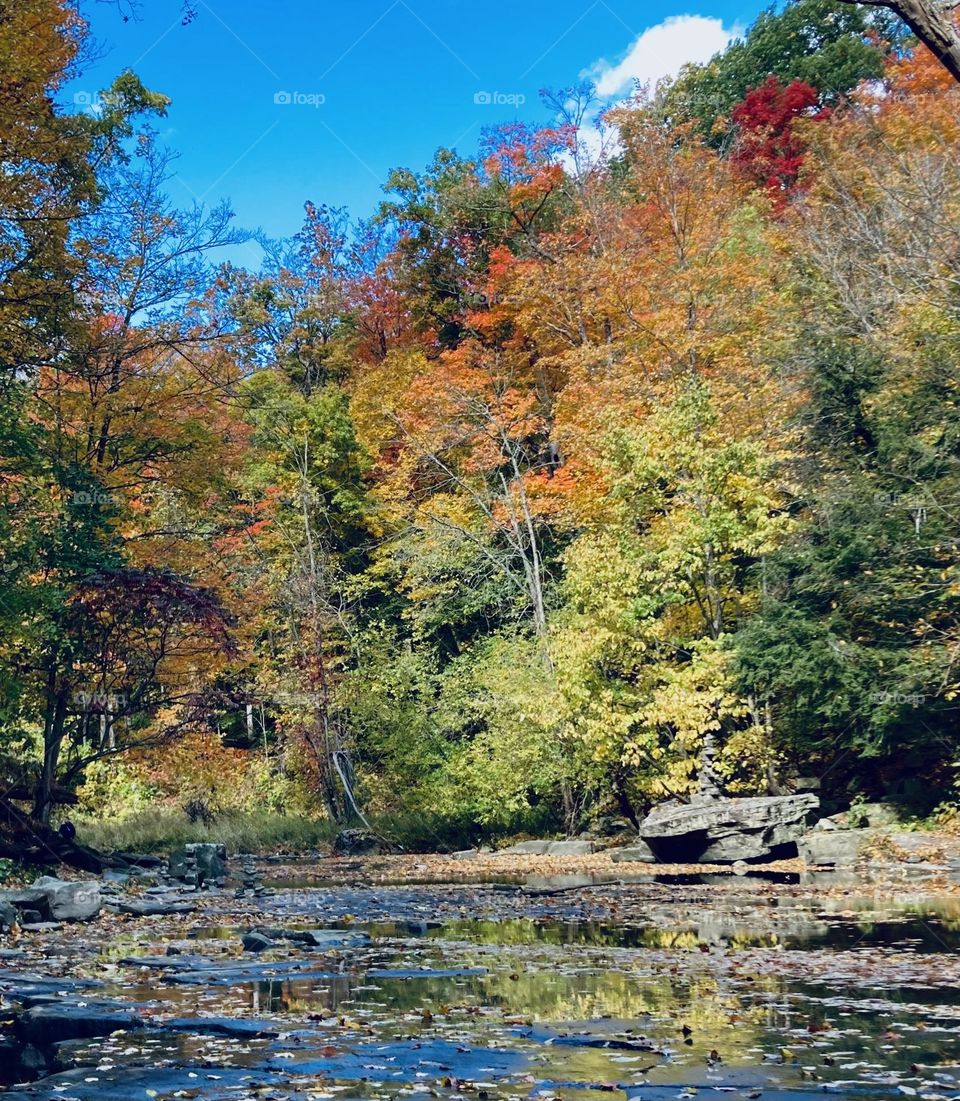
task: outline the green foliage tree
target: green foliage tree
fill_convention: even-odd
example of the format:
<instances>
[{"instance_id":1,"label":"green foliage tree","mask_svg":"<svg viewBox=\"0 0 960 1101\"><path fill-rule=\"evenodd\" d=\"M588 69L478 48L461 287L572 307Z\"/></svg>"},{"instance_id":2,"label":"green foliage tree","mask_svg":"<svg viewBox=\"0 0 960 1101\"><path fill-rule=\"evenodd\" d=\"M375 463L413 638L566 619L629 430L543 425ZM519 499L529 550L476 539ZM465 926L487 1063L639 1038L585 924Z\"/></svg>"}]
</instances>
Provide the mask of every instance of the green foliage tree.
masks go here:
<instances>
[{"instance_id":1,"label":"green foliage tree","mask_svg":"<svg viewBox=\"0 0 960 1101\"><path fill-rule=\"evenodd\" d=\"M905 30L893 17L837 0L797 0L779 7L775 5L763 11L742 36L706 64L686 66L677 78L662 89L656 109L675 123L690 122L713 143L722 144L730 133L730 114L750 89L759 88L769 76L776 75L784 86L797 79L817 89L823 106L835 106L862 81L882 78L887 55L904 44Z\"/></svg>"}]
</instances>

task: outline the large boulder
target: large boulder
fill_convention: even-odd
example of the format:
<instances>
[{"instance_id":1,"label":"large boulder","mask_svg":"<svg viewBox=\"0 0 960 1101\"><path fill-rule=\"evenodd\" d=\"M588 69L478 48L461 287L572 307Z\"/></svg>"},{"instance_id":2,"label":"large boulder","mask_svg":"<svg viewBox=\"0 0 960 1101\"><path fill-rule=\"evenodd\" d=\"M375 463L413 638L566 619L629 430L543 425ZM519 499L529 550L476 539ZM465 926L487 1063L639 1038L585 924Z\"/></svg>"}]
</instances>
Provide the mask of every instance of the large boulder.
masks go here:
<instances>
[{"instance_id":1,"label":"large boulder","mask_svg":"<svg viewBox=\"0 0 960 1101\"><path fill-rule=\"evenodd\" d=\"M34 881L32 886L34 891L42 891L46 901L46 909L53 921L85 921L97 916L103 904L98 881L65 881L49 876L43 876Z\"/></svg>"},{"instance_id":2,"label":"large boulder","mask_svg":"<svg viewBox=\"0 0 960 1101\"><path fill-rule=\"evenodd\" d=\"M798 839L806 832L808 819L819 804L818 797L811 793L783 796L732 798L695 798L686 804L670 803L655 808L640 825L639 834L660 862L691 863L733 863L737 861L758 861L796 856Z\"/></svg>"},{"instance_id":3,"label":"large boulder","mask_svg":"<svg viewBox=\"0 0 960 1101\"><path fill-rule=\"evenodd\" d=\"M208 884L227 876L227 856L225 844L220 843L189 843L169 854L169 872L174 878L183 879L188 871L187 857L192 854L196 859L196 868L199 885Z\"/></svg>"}]
</instances>

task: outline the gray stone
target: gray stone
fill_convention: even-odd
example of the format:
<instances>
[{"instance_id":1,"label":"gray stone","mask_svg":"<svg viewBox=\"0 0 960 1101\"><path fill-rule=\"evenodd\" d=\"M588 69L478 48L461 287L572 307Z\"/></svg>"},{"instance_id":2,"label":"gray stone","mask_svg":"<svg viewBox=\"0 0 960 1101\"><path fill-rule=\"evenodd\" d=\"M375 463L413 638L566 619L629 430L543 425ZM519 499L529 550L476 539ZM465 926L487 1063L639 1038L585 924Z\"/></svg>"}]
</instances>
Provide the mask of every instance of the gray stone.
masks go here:
<instances>
[{"instance_id":1,"label":"gray stone","mask_svg":"<svg viewBox=\"0 0 960 1101\"><path fill-rule=\"evenodd\" d=\"M245 951L259 953L275 946L275 942L263 934L258 932L251 932L246 934L242 938L243 947Z\"/></svg>"},{"instance_id":2,"label":"gray stone","mask_svg":"<svg viewBox=\"0 0 960 1101\"><path fill-rule=\"evenodd\" d=\"M594 842L587 840L573 839L552 842L547 846L546 854L552 856L564 856L587 855L592 854L595 850Z\"/></svg>"},{"instance_id":3,"label":"gray stone","mask_svg":"<svg viewBox=\"0 0 960 1101\"><path fill-rule=\"evenodd\" d=\"M18 923L18 911L11 903L4 901L0 901L0 929L9 929Z\"/></svg>"},{"instance_id":4,"label":"gray stone","mask_svg":"<svg viewBox=\"0 0 960 1101\"><path fill-rule=\"evenodd\" d=\"M0 906L5 904L14 907L17 911L30 910L40 912L43 918L49 918L49 899L45 890L31 888L19 888L0 891Z\"/></svg>"},{"instance_id":5,"label":"gray stone","mask_svg":"<svg viewBox=\"0 0 960 1101\"><path fill-rule=\"evenodd\" d=\"M543 840L530 840L518 842L502 850L500 850L502 854L515 855L544 855L548 852L551 842Z\"/></svg>"},{"instance_id":6,"label":"gray stone","mask_svg":"<svg viewBox=\"0 0 960 1101\"><path fill-rule=\"evenodd\" d=\"M639 834L660 861L683 863L733 863L738 860L754 861L795 855L797 841L806 831L808 817L819 804L818 798L811 793L786 796L731 798L696 798L686 804L670 803L655 808L640 825Z\"/></svg>"},{"instance_id":7,"label":"gray stone","mask_svg":"<svg viewBox=\"0 0 960 1101\"><path fill-rule=\"evenodd\" d=\"M866 842L876 837L876 831L869 829L855 829L857 830L815 831L809 833L798 841L798 855L810 866L828 866L851 867L856 864L861 849Z\"/></svg>"},{"instance_id":8,"label":"gray stone","mask_svg":"<svg viewBox=\"0 0 960 1101\"><path fill-rule=\"evenodd\" d=\"M469 861L477 859L479 853L477 849L459 850L451 854L451 859L458 861Z\"/></svg>"},{"instance_id":9,"label":"gray stone","mask_svg":"<svg viewBox=\"0 0 960 1101\"><path fill-rule=\"evenodd\" d=\"M817 821L813 827L813 831L824 832L830 832L838 830L840 827L837 822L830 818L822 818Z\"/></svg>"},{"instance_id":10,"label":"gray stone","mask_svg":"<svg viewBox=\"0 0 960 1101\"><path fill-rule=\"evenodd\" d=\"M42 876L35 881L32 886L34 890L41 890L45 894L50 918L56 921L88 921L99 913L102 905L99 882L95 881L65 881L49 876Z\"/></svg>"},{"instance_id":11,"label":"gray stone","mask_svg":"<svg viewBox=\"0 0 960 1101\"><path fill-rule=\"evenodd\" d=\"M900 823L900 815L898 810L893 804L878 802L876 803L864 803L853 806L846 814L846 827L853 829L871 827L879 827L894 826Z\"/></svg>"},{"instance_id":12,"label":"gray stone","mask_svg":"<svg viewBox=\"0 0 960 1101\"><path fill-rule=\"evenodd\" d=\"M610 855L614 862L635 862L654 863L657 859L650 847L644 842L639 839L636 843L622 848L611 850Z\"/></svg>"},{"instance_id":13,"label":"gray stone","mask_svg":"<svg viewBox=\"0 0 960 1101\"><path fill-rule=\"evenodd\" d=\"M212 882L227 875L227 856L225 844L219 843L192 843L185 845L171 853L169 860L169 872L172 877L182 880L188 873L188 857L193 856L196 860L196 872L199 885Z\"/></svg>"}]
</instances>

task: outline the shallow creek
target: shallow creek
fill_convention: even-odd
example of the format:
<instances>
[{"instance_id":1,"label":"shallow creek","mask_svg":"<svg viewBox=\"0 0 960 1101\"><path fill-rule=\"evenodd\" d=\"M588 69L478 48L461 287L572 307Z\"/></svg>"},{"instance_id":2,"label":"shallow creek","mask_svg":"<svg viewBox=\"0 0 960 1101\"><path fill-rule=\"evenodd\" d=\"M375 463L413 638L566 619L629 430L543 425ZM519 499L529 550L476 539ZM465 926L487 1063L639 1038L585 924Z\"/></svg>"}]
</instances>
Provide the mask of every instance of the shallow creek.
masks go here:
<instances>
[{"instance_id":1,"label":"shallow creek","mask_svg":"<svg viewBox=\"0 0 960 1101\"><path fill-rule=\"evenodd\" d=\"M793 884L749 880L658 882L571 884L560 881L443 885L290 887L251 906L220 895L192 915L65 927L21 943L23 958L0 959L0 990L11 1013L53 1014L35 1039L46 1061L29 1084L9 1084L7 1098L82 1099L417 1097L472 1101L517 1098L687 1098L725 1093L749 1099L805 1096L960 1098L960 903L951 898L813 893ZM56 1040L64 1021L119 1013L120 1031ZM256 925L277 942L258 955L243 951L240 937ZM303 934L328 929L311 948ZM92 1023L72 1031L104 1031Z\"/></svg>"}]
</instances>

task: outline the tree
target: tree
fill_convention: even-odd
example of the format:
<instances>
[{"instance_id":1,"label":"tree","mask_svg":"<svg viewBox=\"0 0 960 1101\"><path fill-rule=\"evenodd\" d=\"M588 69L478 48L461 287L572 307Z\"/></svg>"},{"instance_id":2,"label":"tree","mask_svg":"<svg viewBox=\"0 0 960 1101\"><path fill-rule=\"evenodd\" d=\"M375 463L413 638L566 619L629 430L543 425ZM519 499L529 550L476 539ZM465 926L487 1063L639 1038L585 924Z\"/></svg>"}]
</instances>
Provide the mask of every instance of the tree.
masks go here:
<instances>
[{"instance_id":1,"label":"tree","mask_svg":"<svg viewBox=\"0 0 960 1101\"><path fill-rule=\"evenodd\" d=\"M791 539L764 563L764 600L736 639L746 689L768 703L785 749L806 768L813 761L825 774L827 792L844 798L859 790L873 795L923 776L927 807L949 783L958 668L957 515L957 411L954 393L960 329L955 297L943 275L956 263L959 180L955 93L928 90L926 62L915 58L896 67L889 93L814 129L809 156L815 161L809 198L797 212L795 248L803 269L797 351L809 396L803 412L806 460L799 468L798 524Z\"/></svg>"},{"instance_id":2,"label":"tree","mask_svg":"<svg viewBox=\"0 0 960 1101\"><path fill-rule=\"evenodd\" d=\"M228 308L238 326L237 349L241 359L250 366L278 365L306 395L345 373L347 363L336 337L350 319L348 224L345 210L319 207L307 202L305 225L291 242L259 239L266 255L258 275L235 270L225 277L229 290Z\"/></svg>"},{"instance_id":3,"label":"tree","mask_svg":"<svg viewBox=\"0 0 960 1101\"><path fill-rule=\"evenodd\" d=\"M197 666L209 667L229 650L228 622L215 597L174 577L151 570L142 571L120 568L89 574L67 598L53 644L46 648L42 670L43 700L42 761L33 812L38 821L48 822L54 799L54 786L58 781L69 791L91 762L161 741L202 717L202 696L198 693ZM60 768L65 745L70 749L64 768Z\"/></svg>"},{"instance_id":4,"label":"tree","mask_svg":"<svg viewBox=\"0 0 960 1101\"><path fill-rule=\"evenodd\" d=\"M350 576L363 564L364 512L364 455L357 442L344 393L331 381L306 396L275 367L257 373L242 387L241 394L252 429L250 465L241 484L244 495L254 505L255 519L244 532L259 562L242 586L259 613L251 617L252 657L259 665L252 690L278 703L284 727L305 751L314 786L330 819L341 821L359 811L353 789L349 734L335 700L335 691L350 645Z\"/></svg>"},{"instance_id":5,"label":"tree","mask_svg":"<svg viewBox=\"0 0 960 1101\"><path fill-rule=\"evenodd\" d=\"M776 209L782 210L791 194L797 186L806 151L806 144L794 125L796 120L804 118L819 120L829 117L829 108L817 108L818 94L812 86L797 80L782 88L776 75L771 75L759 88L749 90L744 100L733 108L731 119L737 129L737 138L730 154L731 161L758 186L765 188Z\"/></svg>"},{"instance_id":6,"label":"tree","mask_svg":"<svg viewBox=\"0 0 960 1101\"><path fill-rule=\"evenodd\" d=\"M799 80L817 90L819 106L836 106L864 80L879 79L884 75L886 57L904 46L903 28L897 21L838 0L793 0L779 9L774 5L761 13L743 36L706 64L685 67L675 81L665 86L658 97L658 110L675 124L693 120L699 132L720 147L729 140L731 111L753 89L759 88L769 76L776 76L783 86Z\"/></svg>"},{"instance_id":7,"label":"tree","mask_svg":"<svg viewBox=\"0 0 960 1101\"><path fill-rule=\"evenodd\" d=\"M18 382L21 409L28 412L26 427L14 429L4 488L9 505L10 569L4 574L14 615L2 644L9 673L3 716L25 738L38 729L41 755L34 808L47 821L65 746L69 765L60 780L75 784L86 763L158 735L151 723L180 726L184 720L161 716L164 707L184 704L185 693L163 687L174 664L197 651L189 631L199 624L207 637L204 663L212 671L226 643L226 616L196 578L196 561L184 571L173 548L198 534L194 518L185 518L200 469L217 470L208 460L192 465L198 453L222 449L209 410L195 416L202 399L197 386L209 366L211 329L199 305L209 276L204 257L210 250L237 239L228 229L229 211L176 213L161 194L168 157L156 150L149 133L143 133L130 156L120 145L95 160L96 202L66 224L70 261L77 274L58 345L46 347L46 365ZM91 735L86 697L113 701L96 709L109 748L83 749ZM132 101L143 98L138 81L124 78ZM115 737L116 721L130 722L134 736ZM153 487L163 481L164 499L148 505ZM202 696L202 680L191 674L191 696ZM153 562L160 539L168 545L162 563ZM122 645L109 635L104 620L123 638ZM110 578L108 592L97 579Z\"/></svg>"},{"instance_id":8,"label":"tree","mask_svg":"<svg viewBox=\"0 0 960 1101\"><path fill-rule=\"evenodd\" d=\"M934 0L863 0L843 0L892 12L907 25L923 45L929 49L955 81L960 81L960 35L954 15L955 5Z\"/></svg>"}]
</instances>

